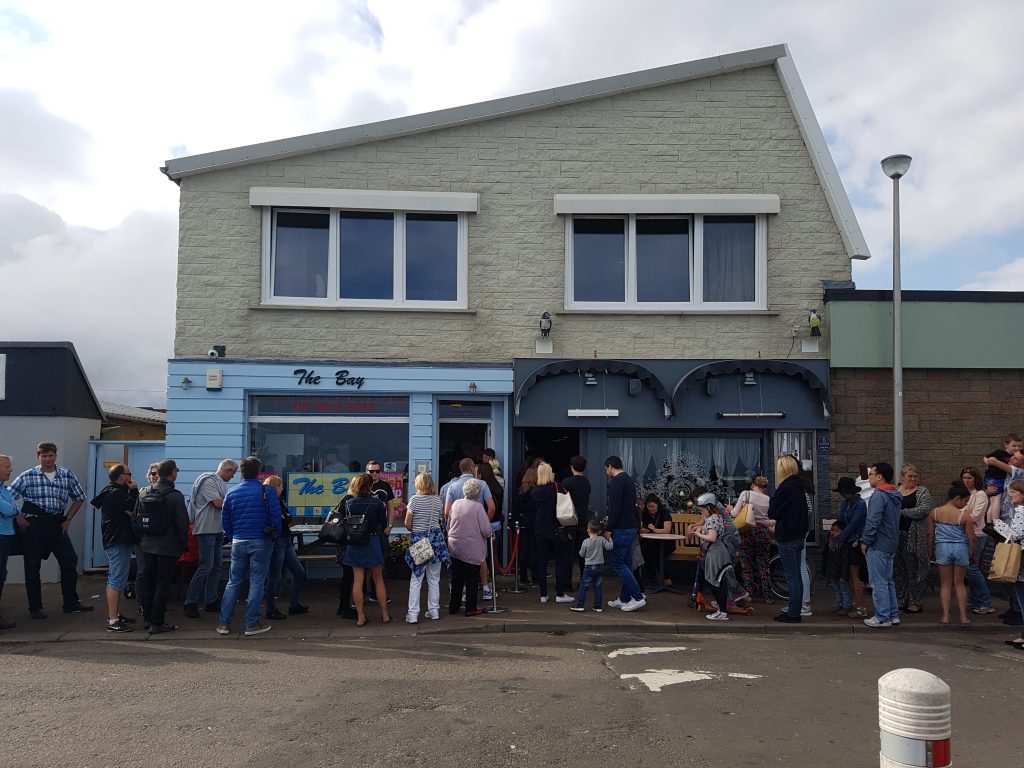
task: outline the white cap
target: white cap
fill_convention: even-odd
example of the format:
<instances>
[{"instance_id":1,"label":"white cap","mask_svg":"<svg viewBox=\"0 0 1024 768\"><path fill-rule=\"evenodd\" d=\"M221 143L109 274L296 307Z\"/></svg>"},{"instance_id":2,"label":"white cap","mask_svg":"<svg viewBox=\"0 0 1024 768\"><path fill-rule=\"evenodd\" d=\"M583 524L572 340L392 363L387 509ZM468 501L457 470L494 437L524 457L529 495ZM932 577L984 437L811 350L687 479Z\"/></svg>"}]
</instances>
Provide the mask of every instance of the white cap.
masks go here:
<instances>
[{"instance_id":1,"label":"white cap","mask_svg":"<svg viewBox=\"0 0 1024 768\"><path fill-rule=\"evenodd\" d=\"M714 494L710 493L704 493L696 501L697 506L709 506L718 507L718 501Z\"/></svg>"}]
</instances>

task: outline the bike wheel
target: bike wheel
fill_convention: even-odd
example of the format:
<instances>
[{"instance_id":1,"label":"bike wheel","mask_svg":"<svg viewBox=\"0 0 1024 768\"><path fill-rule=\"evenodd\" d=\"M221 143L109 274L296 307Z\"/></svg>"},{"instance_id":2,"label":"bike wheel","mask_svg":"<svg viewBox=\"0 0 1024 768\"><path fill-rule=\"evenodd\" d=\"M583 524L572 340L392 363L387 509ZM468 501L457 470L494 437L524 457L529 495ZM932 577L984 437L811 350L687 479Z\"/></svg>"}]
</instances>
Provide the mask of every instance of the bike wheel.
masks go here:
<instances>
[{"instance_id":1,"label":"bike wheel","mask_svg":"<svg viewBox=\"0 0 1024 768\"><path fill-rule=\"evenodd\" d=\"M789 597L788 587L781 558L777 553L769 559L768 567L769 571L769 587L773 595L778 599L784 601L788 601Z\"/></svg>"}]
</instances>

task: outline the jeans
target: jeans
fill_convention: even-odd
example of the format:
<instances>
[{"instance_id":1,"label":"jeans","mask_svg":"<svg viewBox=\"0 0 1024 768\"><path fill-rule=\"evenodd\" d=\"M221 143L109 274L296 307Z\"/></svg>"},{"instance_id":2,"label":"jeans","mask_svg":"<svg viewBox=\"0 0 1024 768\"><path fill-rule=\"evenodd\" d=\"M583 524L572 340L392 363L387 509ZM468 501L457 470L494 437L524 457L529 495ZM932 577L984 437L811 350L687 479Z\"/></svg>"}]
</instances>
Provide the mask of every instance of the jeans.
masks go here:
<instances>
[{"instance_id":1,"label":"jeans","mask_svg":"<svg viewBox=\"0 0 1024 768\"><path fill-rule=\"evenodd\" d=\"M809 605L811 598L811 585L809 568L807 564L806 553L807 545L805 539L800 558L800 570L802 590L802 600L803 604Z\"/></svg>"},{"instance_id":2,"label":"jeans","mask_svg":"<svg viewBox=\"0 0 1024 768\"><path fill-rule=\"evenodd\" d=\"M804 554L806 544L804 540L799 539L785 542L777 541L777 548L783 567L789 595L788 608L786 612L790 617L799 618L801 614L803 592L802 571L801 564L807 565Z\"/></svg>"},{"instance_id":3,"label":"jeans","mask_svg":"<svg viewBox=\"0 0 1024 768\"><path fill-rule=\"evenodd\" d=\"M593 586L594 592L594 609L601 609L603 601L603 591L602 587L603 581L603 565L586 565L582 574L576 604L580 609L585 607L587 593L591 586Z\"/></svg>"},{"instance_id":4,"label":"jeans","mask_svg":"<svg viewBox=\"0 0 1024 768\"><path fill-rule=\"evenodd\" d=\"M895 584L893 576L894 554L883 552L870 547L867 552L867 557L875 616L879 621L891 621L899 619L899 607Z\"/></svg>"},{"instance_id":5,"label":"jeans","mask_svg":"<svg viewBox=\"0 0 1024 768\"><path fill-rule=\"evenodd\" d=\"M981 572L977 564L968 566L966 580L969 591L968 603L974 607L982 607L987 608L992 606L992 600L985 576ZM987 543L988 538L987 534L976 534L979 558Z\"/></svg>"},{"instance_id":6,"label":"jeans","mask_svg":"<svg viewBox=\"0 0 1024 768\"><path fill-rule=\"evenodd\" d=\"M258 626L260 619L260 609L264 594L270 550L273 542L268 539L255 540L233 541L231 548L231 560L228 582L221 602L220 623L229 627L242 585L247 577L250 583L245 614L245 623L247 627Z\"/></svg>"},{"instance_id":7,"label":"jeans","mask_svg":"<svg viewBox=\"0 0 1024 768\"><path fill-rule=\"evenodd\" d=\"M7 562L14 539L14 535L0 535L0 596L1 598L7 574Z\"/></svg>"},{"instance_id":8,"label":"jeans","mask_svg":"<svg viewBox=\"0 0 1024 768\"><path fill-rule=\"evenodd\" d=\"M107 587L117 591L123 590L126 586L130 569L132 545L115 545L104 549L108 562L108 568Z\"/></svg>"},{"instance_id":9,"label":"jeans","mask_svg":"<svg viewBox=\"0 0 1024 768\"><path fill-rule=\"evenodd\" d=\"M77 592L77 570L78 558L70 538L61 530L61 526L56 517L49 519L32 517L28 528L22 534L22 544L24 552L24 566L26 590L30 612L42 610L42 601L40 571L43 555L49 552L53 554L59 564L63 604L63 608L71 608L80 604Z\"/></svg>"},{"instance_id":10,"label":"jeans","mask_svg":"<svg viewBox=\"0 0 1024 768\"><path fill-rule=\"evenodd\" d=\"M224 533L214 533L212 534L198 534L194 536L198 547L199 555L199 563L196 571L189 584L185 600L185 604L196 605L201 599L205 606L216 602L222 566L222 548L224 541Z\"/></svg>"},{"instance_id":11,"label":"jeans","mask_svg":"<svg viewBox=\"0 0 1024 768\"><path fill-rule=\"evenodd\" d=\"M143 553L147 577L145 583L145 592L141 594L142 599L144 620L151 625L162 625L165 621L167 600L177 567L177 557Z\"/></svg>"},{"instance_id":12,"label":"jeans","mask_svg":"<svg viewBox=\"0 0 1024 768\"><path fill-rule=\"evenodd\" d=\"M283 536L274 542L269 562L268 584L266 595L267 613L276 610L276 597L283 573L283 568L287 568L292 577L292 582L289 606L296 607L300 605L300 593L306 577L305 570L295 550L290 537Z\"/></svg>"},{"instance_id":13,"label":"jeans","mask_svg":"<svg viewBox=\"0 0 1024 768\"><path fill-rule=\"evenodd\" d=\"M420 611L421 587L425 576L428 586L427 613L436 618L439 614L440 576L442 564L439 560L435 563L427 563L418 577L415 572L411 574L408 601L407 618L411 621L417 621Z\"/></svg>"},{"instance_id":14,"label":"jeans","mask_svg":"<svg viewBox=\"0 0 1024 768\"><path fill-rule=\"evenodd\" d=\"M851 591L849 583L836 579L832 579L830 585L834 591L836 604L847 610L853 609L853 605Z\"/></svg>"},{"instance_id":15,"label":"jeans","mask_svg":"<svg viewBox=\"0 0 1024 768\"><path fill-rule=\"evenodd\" d=\"M643 596L640 587L632 571L632 544L638 532L634 527L624 529L613 529L611 533L613 545L611 552L611 566L621 580L621 586L619 600L624 603L633 600L640 600Z\"/></svg>"}]
</instances>

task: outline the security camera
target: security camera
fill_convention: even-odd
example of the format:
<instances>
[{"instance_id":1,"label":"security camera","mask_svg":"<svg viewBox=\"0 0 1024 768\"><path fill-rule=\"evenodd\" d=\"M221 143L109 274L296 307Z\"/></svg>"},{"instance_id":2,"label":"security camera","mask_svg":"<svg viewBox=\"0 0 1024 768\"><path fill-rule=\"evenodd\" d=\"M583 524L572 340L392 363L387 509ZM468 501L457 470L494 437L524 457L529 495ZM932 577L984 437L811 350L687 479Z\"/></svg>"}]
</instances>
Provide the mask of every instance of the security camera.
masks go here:
<instances>
[{"instance_id":1,"label":"security camera","mask_svg":"<svg viewBox=\"0 0 1024 768\"><path fill-rule=\"evenodd\" d=\"M217 350L213 348L211 348L208 352L208 357L212 359L216 359L220 357L220 356Z\"/></svg>"},{"instance_id":2,"label":"security camera","mask_svg":"<svg viewBox=\"0 0 1024 768\"><path fill-rule=\"evenodd\" d=\"M222 345L213 345L207 354L210 359L216 359L220 358L225 357L226 353L226 347Z\"/></svg>"}]
</instances>

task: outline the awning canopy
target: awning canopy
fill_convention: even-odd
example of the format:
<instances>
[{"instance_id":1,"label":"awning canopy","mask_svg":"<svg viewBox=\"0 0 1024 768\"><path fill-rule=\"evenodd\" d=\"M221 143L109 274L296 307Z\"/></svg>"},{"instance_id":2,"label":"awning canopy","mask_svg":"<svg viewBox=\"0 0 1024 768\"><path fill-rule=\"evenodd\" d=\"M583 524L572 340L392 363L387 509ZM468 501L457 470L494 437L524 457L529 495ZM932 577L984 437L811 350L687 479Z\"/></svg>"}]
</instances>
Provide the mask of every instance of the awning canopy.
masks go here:
<instances>
[{"instance_id":1,"label":"awning canopy","mask_svg":"<svg viewBox=\"0 0 1024 768\"><path fill-rule=\"evenodd\" d=\"M672 415L672 401L667 388L657 375L639 363L631 361L594 359L595 360L577 360L556 361L543 365L526 377L515 393L514 410L517 417L520 412L520 402L541 378L569 373L610 373L627 375L639 379L647 384L664 404L666 419Z\"/></svg>"},{"instance_id":2,"label":"awning canopy","mask_svg":"<svg viewBox=\"0 0 1024 768\"><path fill-rule=\"evenodd\" d=\"M760 359L748 360L733 359L715 361L698 366L687 373L674 387L671 394L671 401L675 403L677 397L684 395L689 388L706 378L725 374L750 372L782 374L801 378L815 391L828 413L832 414L827 385L814 372L796 362L782 360Z\"/></svg>"}]
</instances>

